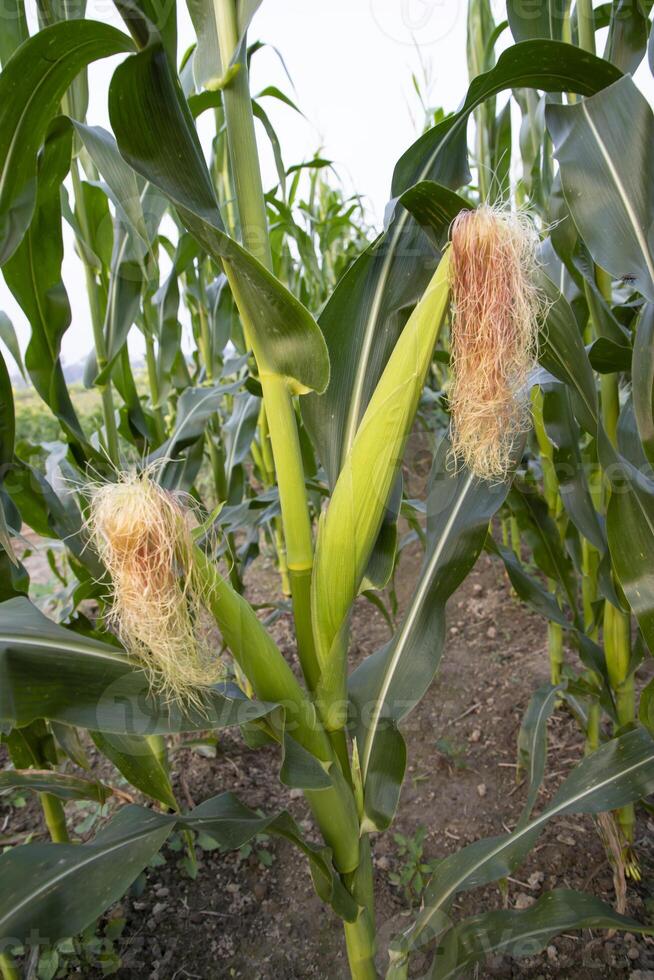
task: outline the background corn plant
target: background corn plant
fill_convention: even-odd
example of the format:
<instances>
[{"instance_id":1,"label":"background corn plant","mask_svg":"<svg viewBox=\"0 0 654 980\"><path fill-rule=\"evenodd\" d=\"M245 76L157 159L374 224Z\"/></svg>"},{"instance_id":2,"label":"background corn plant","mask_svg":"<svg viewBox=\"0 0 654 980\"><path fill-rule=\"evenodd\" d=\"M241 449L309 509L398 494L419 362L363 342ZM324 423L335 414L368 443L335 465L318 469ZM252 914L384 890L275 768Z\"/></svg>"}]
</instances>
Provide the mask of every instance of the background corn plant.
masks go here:
<instances>
[{"instance_id":1,"label":"background corn plant","mask_svg":"<svg viewBox=\"0 0 654 980\"><path fill-rule=\"evenodd\" d=\"M16 438L12 387L4 361L0 362L2 483L1 489L0 722L13 765L1 783L37 791L53 842L14 849L1 858L4 887L0 908L4 976L18 975L9 951L37 930L52 941L81 931L123 893L174 830L207 833L223 846L237 848L262 831L288 838L306 855L318 895L343 919L352 976L407 976L411 951L436 946L430 976L458 976L494 948L531 954L559 932L585 926L643 928L591 896L556 889L525 911L492 912L453 924L448 915L458 892L505 877L523 860L545 822L563 813L618 811L625 845L631 844L634 803L654 790L651 690L643 692L637 723L633 673L652 647L652 392L650 303L654 298L648 158L652 136L651 109L628 75L644 57L650 25L643 6L536 5L539 16L525 19L518 4L506 8L513 41L496 57L495 45L507 28L481 0L469 4L469 87L458 113L428 116L429 126L395 165L387 227L371 242L357 200L345 200L323 157L289 168L265 110L266 98L294 104L279 90L249 91L247 30L258 2L188 3L199 44L179 61L174 10L131 0L118 3L128 34L84 17L83 6L40 5L38 32L29 38L20 2L0 48L0 257L3 275L31 324L24 369L60 427L60 438L48 444ZM528 803L514 833L470 845L439 864L415 924L376 959L369 835L388 829L398 804L408 754L400 724L429 687L444 649L445 604L485 548L502 559L518 595L548 617L552 685L537 692L520 731L520 760L529 773ZM530 204L543 236L541 285L549 300L533 393L535 427L512 485L489 485L448 466L448 437L441 433L423 509L403 500L402 459L413 420L447 408L447 236L454 216L482 201ZM206 713L163 704L102 622L109 582L84 533L87 477L112 480L119 466L158 460L162 486L189 491L199 502L207 534L195 557L212 588L212 613L234 662L233 679L212 689ZM281 746L281 781L306 793L325 846L308 844L287 811L262 817L225 793L184 812L172 791L163 736L239 725ZM410 604L388 644L348 672L348 617L359 592L378 602L397 565L400 511L424 541L424 563ZM79 419L58 356L71 313L61 277L63 221L74 230L95 340L84 383L100 392L102 425ZM123 806L89 844L70 844L62 801L118 795L87 772L82 732L154 806ZM243 594L242 575L265 535L277 557L281 581L271 604L292 603L303 682L299 682ZM545 720L559 702L572 708L585 728L589 752L542 813L532 815L545 765ZM23 525L66 549L63 594L47 619L32 601L20 535ZM86 119L86 67L92 60L123 53L108 92L111 134ZM254 135L255 117L265 126L277 163L278 186L262 188ZM126 343L134 328L144 334L145 375L134 377ZM212 112L216 136L207 162L196 134L195 118ZM181 304L192 325L195 348L189 358L181 349ZM563 635L579 655L581 669L562 665ZM594 55L596 30L609 26L605 57ZM15 339L5 318L2 337L19 361ZM513 124L509 95L523 114L518 134ZM527 548L546 580L526 568ZM511 181L514 143L523 164ZM99 617L89 620L87 599L99 605Z\"/></svg>"}]
</instances>

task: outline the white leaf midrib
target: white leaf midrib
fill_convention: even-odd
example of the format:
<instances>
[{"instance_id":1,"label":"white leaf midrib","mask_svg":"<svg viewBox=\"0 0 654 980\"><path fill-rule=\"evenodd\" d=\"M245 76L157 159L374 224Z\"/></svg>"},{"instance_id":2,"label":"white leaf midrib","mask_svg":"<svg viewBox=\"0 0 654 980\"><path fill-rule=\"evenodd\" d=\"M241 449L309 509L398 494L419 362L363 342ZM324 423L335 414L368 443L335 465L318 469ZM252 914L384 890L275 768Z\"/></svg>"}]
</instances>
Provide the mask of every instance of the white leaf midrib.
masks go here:
<instances>
[{"instance_id":1,"label":"white leaf midrib","mask_svg":"<svg viewBox=\"0 0 654 980\"><path fill-rule=\"evenodd\" d=\"M641 227L637 216L622 179L619 174L616 166L589 111L586 101L581 102L582 111L607 167L611 177L619 193L625 211L633 228L638 244L644 258L651 281L654 287L654 265L644 233Z\"/></svg>"},{"instance_id":2,"label":"white leaf midrib","mask_svg":"<svg viewBox=\"0 0 654 980\"><path fill-rule=\"evenodd\" d=\"M433 576L474 479L473 475L469 474L449 515L441 537L431 557L413 601L402 626L376 702L362 757L361 769L364 782L366 777L382 707L403 653L406 642L412 631L427 593L431 585Z\"/></svg>"}]
</instances>

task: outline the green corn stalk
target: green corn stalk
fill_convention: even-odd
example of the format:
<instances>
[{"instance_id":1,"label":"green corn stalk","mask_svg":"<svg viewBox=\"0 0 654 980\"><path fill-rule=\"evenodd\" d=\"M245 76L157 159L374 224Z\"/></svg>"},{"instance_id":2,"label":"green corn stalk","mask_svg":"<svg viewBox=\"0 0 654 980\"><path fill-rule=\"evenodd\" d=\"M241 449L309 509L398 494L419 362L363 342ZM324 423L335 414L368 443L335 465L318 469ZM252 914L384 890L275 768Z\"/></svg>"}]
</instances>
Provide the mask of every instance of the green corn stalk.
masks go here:
<instances>
[{"instance_id":1,"label":"green corn stalk","mask_svg":"<svg viewBox=\"0 0 654 980\"><path fill-rule=\"evenodd\" d=\"M240 668L248 679L256 696L261 700L281 704L284 708L295 739L320 762L333 780L333 788L305 792L322 833L333 850L336 866L343 872L354 871L359 861L358 820L354 799L344 782L329 739L318 717L314 706L302 689L271 637L260 623L251 607L220 575L215 564L197 547L193 555L193 570L203 583L202 592L208 596L211 611L226 643Z\"/></svg>"},{"instance_id":2,"label":"green corn stalk","mask_svg":"<svg viewBox=\"0 0 654 980\"><path fill-rule=\"evenodd\" d=\"M603 629L605 653L609 678L615 694L618 719L617 725L618 729L633 723L636 717L635 708L634 677L630 671L631 651L631 616L607 601L605 605ZM601 379L601 406L603 426L614 448L617 444L617 429L620 410L617 374L602 374ZM582 0L576 6L579 45L591 53L595 54L594 16L591 0ZM618 819L626 841L629 845L634 840L635 816L633 804L619 810ZM595 267L596 283L603 297L610 306L612 298L611 278L601 268ZM594 303L590 289L586 285L586 295L592 320L599 324L599 318L593 316Z\"/></svg>"},{"instance_id":3,"label":"green corn stalk","mask_svg":"<svg viewBox=\"0 0 654 980\"><path fill-rule=\"evenodd\" d=\"M562 521L564 515L553 458L553 450L546 433L543 418L543 398L539 389L534 389L532 396L532 413L535 435L540 452L543 471L544 495L550 512L554 518L561 536L563 537ZM550 620L548 624L548 651L550 667L550 681L554 687L561 682L563 663L563 629L561 625ZM556 582L548 579L548 588L558 603L558 590Z\"/></svg>"},{"instance_id":4,"label":"green corn stalk","mask_svg":"<svg viewBox=\"0 0 654 980\"><path fill-rule=\"evenodd\" d=\"M262 352L254 347L278 484L299 655L304 675L310 689L315 690L319 679L311 619L310 591L313 566L313 544L302 458L292 395L287 380L271 371ZM223 92L227 135L242 233L245 242L265 265L272 267L266 212L261 181L246 63L244 62ZM335 760L331 743L320 727L298 728L297 737L319 760L330 765L331 790L305 791L324 837L333 849L336 866L343 872L353 872L359 864L359 822L353 795L341 771L345 759ZM306 701L291 672L280 656L275 679L272 674L270 656L258 661L252 657L241 637L241 611L238 634L231 643L225 632L225 624L219 624L231 649L258 696L273 698L305 708ZM235 0L219 0L215 8L221 60L226 70L238 46L237 14ZM374 928L371 916L359 917L356 926L356 959L352 966L354 977L374 976ZM237 307L243 311L238 285L225 262L225 269ZM224 615L226 603L214 604L214 616ZM243 323L246 338L254 336L245 317ZM278 688L268 692L273 678ZM234 651L235 646L242 651L241 658ZM247 653L250 663L242 662Z\"/></svg>"},{"instance_id":5,"label":"green corn stalk","mask_svg":"<svg viewBox=\"0 0 654 980\"><path fill-rule=\"evenodd\" d=\"M20 974L13 959L9 953L0 953L0 973L2 976L3 980L20 980Z\"/></svg>"},{"instance_id":6,"label":"green corn stalk","mask_svg":"<svg viewBox=\"0 0 654 980\"><path fill-rule=\"evenodd\" d=\"M307 683L313 690L319 680L311 627L310 586L313 563L313 543L302 459L292 396L287 380L271 371L262 352L254 348L262 390L278 484L286 551L286 558L296 626L299 656ZM272 267L266 210L260 172L248 78L246 59L223 91L227 138L242 234L247 247L268 269ZM215 6L216 22L222 63L227 71L238 46L237 8L233 0L219 0ZM239 300L239 290L227 263L225 269L237 306L243 311L244 306ZM252 333L244 320L246 335L251 339Z\"/></svg>"}]
</instances>

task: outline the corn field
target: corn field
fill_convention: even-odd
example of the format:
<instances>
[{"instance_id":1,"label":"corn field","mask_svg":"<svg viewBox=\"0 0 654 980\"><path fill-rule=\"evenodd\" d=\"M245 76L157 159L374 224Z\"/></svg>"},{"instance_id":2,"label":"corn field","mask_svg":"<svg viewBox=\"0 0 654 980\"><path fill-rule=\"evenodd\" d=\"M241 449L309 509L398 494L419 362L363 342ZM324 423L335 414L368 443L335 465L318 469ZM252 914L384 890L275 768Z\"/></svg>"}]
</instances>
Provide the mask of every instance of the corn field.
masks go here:
<instances>
[{"instance_id":1,"label":"corn field","mask_svg":"<svg viewBox=\"0 0 654 980\"><path fill-rule=\"evenodd\" d=\"M271 101L300 112L302 94L272 86L255 94L249 71L260 50L256 0L186 0L196 43L181 51L175 2L114 0L123 28L86 16L85 0L6 0L0 34L0 260L4 281L30 328L26 346L6 313L0 314L0 964L3 980L78 976L403 978L648 976L653 941L654 668L654 115L639 81L654 73L649 0L467 1L467 90L449 115L423 99L424 127L395 164L382 231L374 231L361 198L348 192L323 151L290 166L268 110ZM295 957L273 968L264 935L248 954L224 946L231 915L207 869L236 868L232 897L247 885L270 899L267 870L280 854L298 867L308 913ZM492 731L512 745L492 836L474 831L457 796L457 725L480 714L489 675L509 693ZM506 599L485 636L526 619L543 641L524 640L540 681L532 684L510 651L492 661L488 638L471 666L457 637L478 570L489 569ZM210 966L183 936L166 959L129 966L140 904L171 889L170 922L212 901ZM82 384L98 401L83 415L63 368L62 344L74 318L62 267L66 242L74 241L75 261L92 343ZM573 821L584 881L543 873L526 903L510 898ZM89 113L89 65L108 57L116 64L105 92L110 132ZM596 943L625 934L635 955L592 972L584 958ZM222 785L216 761L189 790L185 761L193 754L230 763L239 778ZM284 941L288 909L262 899L257 928ZM449 760L421 830L412 811L440 760ZM46 428L23 425L17 377L40 401ZM261 141L275 160L276 184L263 186ZM561 935L577 944L573 966L557 959ZM466 686L468 705L456 703L450 670ZM439 833L448 841L433 859L422 851ZM478 808L490 807L487 785L477 779ZM34 549L48 564L44 582L35 575ZM404 861L385 874L393 841ZM552 747L562 731L568 740L562 762ZM419 482L416 446L431 461ZM164 864L169 888L155 885Z\"/></svg>"}]
</instances>

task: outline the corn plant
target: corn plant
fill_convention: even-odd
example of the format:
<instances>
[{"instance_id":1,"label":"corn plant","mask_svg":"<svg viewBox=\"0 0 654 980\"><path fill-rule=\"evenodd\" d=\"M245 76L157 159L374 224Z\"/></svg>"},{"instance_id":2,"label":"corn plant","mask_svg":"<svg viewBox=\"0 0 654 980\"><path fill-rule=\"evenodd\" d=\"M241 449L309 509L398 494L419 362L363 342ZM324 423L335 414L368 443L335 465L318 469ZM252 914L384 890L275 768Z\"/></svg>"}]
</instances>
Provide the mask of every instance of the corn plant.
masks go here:
<instances>
[{"instance_id":1,"label":"corn plant","mask_svg":"<svg viewBox=\"0 0 654 980\"><path fill-rule=\"evenodd\" d=\"M642 451L627 448L622 432L635 429L633 403L640 398L632 383L632 397L626 395L632 368L631 357L647 295L631 286L635 279L606 270L606 258L595 251L596 228L580 225L575 198L580 186L571 184L572 160L569 147L574 145L577 182L586 166L610 166L611 151L596 128L594 143L581 150L581 128L570 129L567 154L561 155L565 131L562 122L579 102L573 94L567 94L568 108L528 90L517 94L523 117L520 140L523 169L517 193L551 230L542 248L543 272L562 289L563 296L550 286L552 322L564 316L570 334L576 325L587 351L578 350L577 379L582 371L597 389L594 398L600 429L579 409L578 394L561 386L550 363L533 393L534 453L523 479L514 485L508 500L512 523L547 580L548 596L520 564L520 547L499 549L518 595L547 615L551 681L585 730L588 751L593 751L608 734L603 718L619 733L633 724L636 712L634 677L647 643L641 628L632 636L631 612L636 608L627 602L614 548L609 543L610 514L618 511L623 488L615 479L621 464L616 449L644 474L649 466ZM595 32L603 23L589 5L582 4L558 17L527 20L516 5L508 4L509 25L517 42L536 37L568 40L594 54ZM604 57L622 71L635 71L645 55L648 25L639 7L627 12L612 11ZM619 813L623 852L616 857L635 878L640 873L633 849L634 811L630 806ZM637 220L624 194L624 184L613 171L613 180L602 184L601 195ZM563 662L565 637L581 656L582 674ZM577 111L588 113L606 97L596 96ZM622 230L616 248L621 255L630 253Z\"/></svg>"},{"instance_id":2,"label":"corn plant","mask_svg":"<svg viewBox=\"0 0 654 980\"><path fill-rule=\"evenodd\" d=\"M654 743L648 732L650 696L641 701L642 726L632 716L633 661L625 656L627 606L652 650L652 593L646 576L653 544L648 460L652 381L646 302L653 292L646 192L629 198L613 157L623 99L642 124L631 135L644 156L651 135L650 108L621 68L562 37L524 38L497 57L479 46L491 18L487 6L471 5L471 84L460 109L427 129L396 163L387 229L366 248L340 198L312 180L304 228L293 215L283 165L274 194L264 194L253 123L263 113L249 86L247 32L258 3L189 1L198 44L178 71L175 5L162 13L148 0L117 3L129 33L54 8L30 38L19 7L0 55L0 256L5 280L28 316L32 331L24 365L66 437L56 454L16 442L12 389L2 360L2 600L0 607L0 721L13 764L2 783L39 793L52 842L16 848L0 857L2 970L7 979L18 975L11 948L45 936L51 942L82 931L122 895L171 834L202 832L226 848L240 848L259 834L280 835L305 854L318 897L341 919L352 977L407 977L413 950L436 947L430 976L459 976L493 949L532 954L559 932L587 926L652 931L589 895L559 888L531 907L451 921L456 894L511 874L534 845L544 824L561 814L621 811L654 790ZM371 849L373 836L390 828L399 802L408 751L400 724L428 690L444 650L446 603L490 541L487 528L508 496L539 512L513 477L522 457L533 378L539 379L546 439L559 448L546 404L550 392L567 407L575 447L583 428L610 483L602 508L604 580L612 582L602 648L503 552L517 588L576 636L587 663L586 699L604 698L618 730L577 765L542 813L532 814L543 777L543 718L523 728L522 750L530 775L525 809L513 833L475 843L438 863L416 922L386 950L377 948ZM596 324L608 320L615 334L589 354L571 304L536 260L539 228L494 200L509 200L508 170L496 195L481 174L506 165L511 113L495 118L494 97L515 89L553 96L545 117L556 151L569 216L547 239L572 278L578 260L630 282L627 308L611 313L608 291L589 289ZM404 454L436 350L447 367L451 428L436 450L425 503L424 560L411 600L390 641L350 671L348 625L357 595L381 591L395 571ZM287 811L261 816L226 792L184 811L172 792L163 736L239 726L280 747L280 782L304 793L322 843L309 843ZM232 573L247 453L260 473L285 587L290 593L300 669L296 676ZM72 223L87 283L96 345L87 378L102 394L103 429L90 437L79 424L58 357L70 314L61 278L62 219ZM85 768L82 732L154 806L123 805L88 844L71 843L62 800L122 798L117 788L57 768L63 757ZM65 542L75 579L69 612L56 624L32 604L17 540L22 525ZM622 364L638 307L638 393L619 433L615 384L598 394L593 366ZM84 122L84 70L91 60L124 54L108 89L111 134ZM124 341L134 322L145 338L148 393L139 397ZM193 121L206 108L215 112L216 137L208 166ZM180 350L179 294L189 308L196 348L190 364ZM217 507L201 506L197 485L205 456L211 470ZM468 158L468 121L474 113L481 132L475 144L480 178L473 187ZM331 207L343 218L344 256L320 222ZM164 251L173 269L162 282L157 258ZM89 598L100 607L94 622L80 605ZM161 229L165 211L174 222L173 239ZM600 222L597 187L609 203ZM643 187L643 167L627 186ZM228 338L242 357L225 354Z\"/></svg>"}]
</instances>

